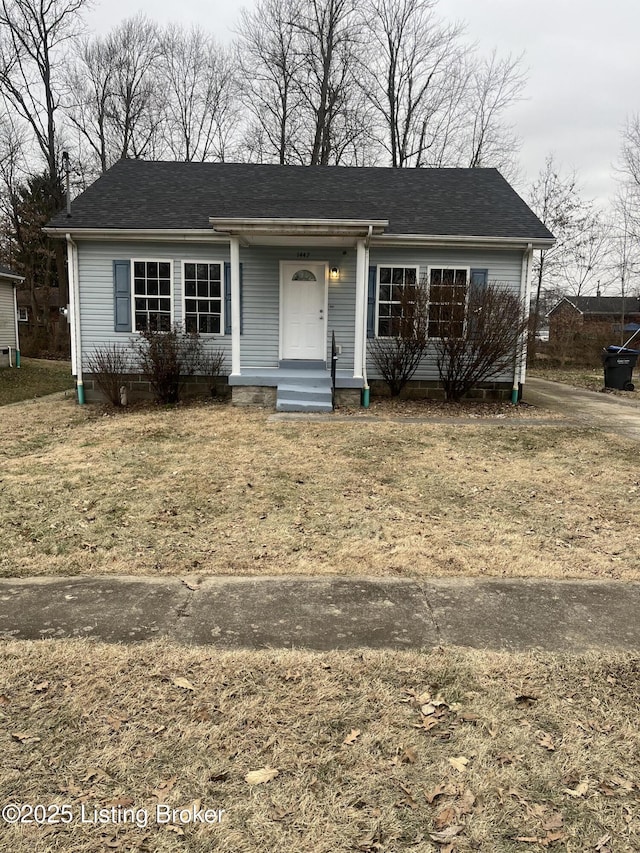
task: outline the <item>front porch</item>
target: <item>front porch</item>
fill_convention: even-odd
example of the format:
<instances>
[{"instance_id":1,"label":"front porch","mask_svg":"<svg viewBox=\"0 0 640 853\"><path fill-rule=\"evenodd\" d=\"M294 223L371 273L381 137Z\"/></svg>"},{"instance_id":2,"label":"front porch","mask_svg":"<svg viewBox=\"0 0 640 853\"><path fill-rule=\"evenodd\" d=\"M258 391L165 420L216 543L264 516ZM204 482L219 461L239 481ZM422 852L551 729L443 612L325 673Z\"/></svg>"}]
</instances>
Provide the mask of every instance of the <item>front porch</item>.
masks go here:
<instances>
[{"instance_id":1,"label":"front porch","mask_svg":"<svg viewBox=\"0 0 640 853\"><path fill-rule=\"evenodd\" d=\"M333 410L333 389L330 369L323 363L302 361L297 364L283 363L274 368L244 368L241 375L229 376L229 384L232 388L232 401L237 405L259 404L275 408L279 411L298 412L328 412ZM364 385L362 377L354 379L352 370L336 370L335 383L336 394L341 402L348 401L352 404L357 404L360 390Z\"/></svg>"}]
</instances>

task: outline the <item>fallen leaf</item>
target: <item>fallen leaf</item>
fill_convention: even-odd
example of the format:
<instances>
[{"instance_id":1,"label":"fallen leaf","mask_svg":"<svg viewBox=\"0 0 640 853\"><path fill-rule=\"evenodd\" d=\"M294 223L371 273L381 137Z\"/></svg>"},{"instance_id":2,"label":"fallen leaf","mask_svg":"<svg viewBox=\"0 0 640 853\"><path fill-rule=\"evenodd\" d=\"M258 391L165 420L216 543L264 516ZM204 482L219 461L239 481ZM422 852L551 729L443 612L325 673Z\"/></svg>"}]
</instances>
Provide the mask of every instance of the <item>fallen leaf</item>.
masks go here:
<instances>
[{"instance_id":1,"label":"fallen leaf","mask_svg":"<svg viewBox=\"0 0 640 853\"><path fill-rule=\"evenodd\" d=\"M531 707L539 699L535 696L526 694L516 695L515 700L516 704L521 705L527 707Z\"/></svg>"},{"instance_id":2,"label":"fallen leaf","mask_svg":"<svg viewBox=\"0 0 640 853\"><path fill-rule=\"evenodd\" d=\"M440 783L428 792L425 792L425 797L428 803L432 804L435 799L440 796L446 792L446 786L444 783Z\"/></svg>"},{"instance_id":3,"label":"fallen leaf","mask_svg":"<svg viewBox=\"0 0 640 853\"><path fill-rule=\"evenodd\" d=\"M189 691L195 691L195 687L191 683L189 680L183 677L180 677L173 679L173 686Z\"/></svg>"},{"instance_id":4,"label":"fallen leaf","mask_svg":"<svg viewBox=\"0 0 640 853\"><path fill-rule=\"evenodd\" d=\"M562 814L558 812L554 812L543 824L543 829L548 831L549 830L554 830L561 829L564 822L564 818Z\"/></svg>"},{"instance_id":5,"label":"fallen leaf","mask_svg":"<svg viewBox=\"0 0 640 853\"><path fill-rule=\"evenodd\" d=\"M184 831L181 827L171 824L167 824L166 826L166 830L174 833L180 836L182 836L185 834Z\"/></svg>"},{"instance_id":6,"label":"fallen leaf","mask_svg":"<svg viewBox=\"0 0 640 853\"><path fill-rule=\"evenodd\" d=\"M540 740L538 742L539 745L543 747L549 751L555 751L555 745L552 737L549 733L544 733Z\"/></svg>"},{"instance_id":7,"label":"fallen leaf","mask_svg":"<svg viewBox=\"0 0 640 853\"><path fill-rule=\"evenodd\" d=\"M200 584L197 580L193 580L187 577L183 577L179 579L189 590L194 591L198 591Z\"/></svg>"},{"instance_id":8,"label":"fallen leaf","mask_svg":"<svg viewBox=\"0 0 640 853\"><path fill-rule=\"evenodd\" d=\"M255 771L250 771L245 777L245 781L250 785L256 785L266 783L276 778L279 774L279 770L267 766L263 768Z\"/></svg>"},{"instance_id":9,"label":"fallen leaf","mask_svg":"<svg viewBox=\"0 0 640 853\"><path fill-rule=\"evenodd\" d=\"M349 735L347 735L343 741L343 745L350 745L354 743L361 734L361 729L352 729Z\"/></svg>"},{"instance_id":10,"label":"fallen leaf","mask_svg":"<svg viewBox=\"0 0 640 853\"><path fill-rule=\"evenodd\" d=\"M23 744L39 742L41 739L40 737L34 736L28 733L19 732L11 733L11 737Z\"/></svg>"},{"instance_id":11,"label":"fallen leaf","mask_svg":"<svg viewBox=\"0 0 640 853\"><path fill-rule=\"evenodd\" d=\"M446 806L434 817L434 826L437 831L441 831L453 824L456 819L456 812L452 806Z\"/></svg>"},{"instance_id":12,"label":"fallen leaf","mask_svg":"<svg viewBox=\"0 0 640 853\"><path fill-rule=\"evenodd\" d=\"M469 759L463 756L448 758L449 764L460 773L465 773L466 767L469 763Z\"/></svg>"},{"instance_id":13,"label":"fallen leaf","mask_svg":"<svg viewBox=\"0 0 640 853\"><path fill-rule=\"evenodd\" d=\"M45 680L39 683L34 686L34 690L36 693L45 692L49 687L50 682Z\"/></svg>"},{"instance_id":14,"label":"fallen leaf","mask_svg":"<svg viewBox=\"0 0 640 853\"><path fill-rule=\"evenodd\" d=\"M448 842L462 831L464 827L461 825L451 825L441 832L431 833L429 837L434 841L438 843L443 842Z\"/></svg>"},{"instance_id":15,"label":"fallen leaf","mask_svg":"<svg viewBox=\"0 0 640 853\"><path fill-rule=\"evenodd\" d=\"M458 802L456 802L456 810L459 816L463 816L472 813L476 798L470 789L467 788Z\"/></svg>"},{"instance_id":16,"label":"fallen leaf","mask_svg":"<svg viewBox=\"0 0 640 853\"><path fill-rule=\"evenodd\" d=\"M400 763L407 763L412 764L416 763L417 757L416 751L414 747L407 747L402 754L400 758Z\"/></svg>"},{"instance_id":17,"label":"fallen leaf","mask_svg":"<svg viewBox=\"0 0 640 853\"><path fill-rule=\"evenodd\" d=\"M588 783L586 782L582 782L574 789L567 788L563 789L563 793L575 798L579 798L584 796L588 791Z\"/></svg>"}]
</instances>

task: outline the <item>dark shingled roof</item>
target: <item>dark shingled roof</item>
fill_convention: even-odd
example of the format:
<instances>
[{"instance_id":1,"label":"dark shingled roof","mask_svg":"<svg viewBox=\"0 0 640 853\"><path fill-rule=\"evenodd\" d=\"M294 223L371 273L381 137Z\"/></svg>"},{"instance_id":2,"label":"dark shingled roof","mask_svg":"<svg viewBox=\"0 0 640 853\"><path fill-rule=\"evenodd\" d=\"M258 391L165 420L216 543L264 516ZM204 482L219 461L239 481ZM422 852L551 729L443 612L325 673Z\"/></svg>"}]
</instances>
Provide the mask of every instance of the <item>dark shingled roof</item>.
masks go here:
<instances>
[{"instance_id":1,"label":"dark shingled roof","mask_svg":"<svg viewBox=\"0 0 640 853\"><path fill-rule=\"evenodd\" d=\"M152 162L122 159L72 203L70 219L63 210L48 223L51 227L117 229L208 229L210 217L353 219L364 220L389 219L387 233L494 237L551 238L550 233L496 169L413 169L289 166L253 164Z\"/></svg>"},{"instance_id":2,"label":"dark shingled roof","mask_svg":"<svg viewBox=\"0 0 640 853\"><path fill-rule=\"evenodd\" d=\"M562 304L564 300L570 303L577 309L584 314L611 315L620 315L624 309L625 314L634 313L640 311L640 300L635 297L614 297L592 296L566 296L553 308L551 313Z\"/></svg>"},{"instance_id":3,"label":"dark shingled roof","mask_svg":"<svg viewBox=\"0 0 640 853\"><path fill-rule=\"evenodd\" d=\"M19 274L8 267L0 264L0 277L10 276L11 277L22 278Z\"/></svg>"}]
</instances>

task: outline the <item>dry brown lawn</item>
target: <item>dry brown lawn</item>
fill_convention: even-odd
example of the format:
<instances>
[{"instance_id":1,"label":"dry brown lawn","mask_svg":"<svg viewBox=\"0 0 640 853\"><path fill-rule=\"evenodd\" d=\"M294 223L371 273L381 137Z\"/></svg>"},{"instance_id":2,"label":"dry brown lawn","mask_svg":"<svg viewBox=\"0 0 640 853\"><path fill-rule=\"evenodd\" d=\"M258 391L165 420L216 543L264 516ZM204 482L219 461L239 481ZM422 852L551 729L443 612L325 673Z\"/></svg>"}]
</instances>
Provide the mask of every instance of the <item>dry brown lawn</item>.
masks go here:
<instances>
[{"instance_id":1,"label":"dry brown lawn","mask_svg":"<svg viewBox=\"0 0 640 853\"><path fill-rule=\"evenodd\" d=\"M246 652L224 653L153 644L125 648L78 641L3 644L0 669L0 798L3 803L69 805L73 819L69 824L0 826L1 849L18 853L125 851L132 853L175 851L246 853L417 851L504 853L529 850L614 853L638 850L640 839L640 731L636 722L640 703L639 662L624 654L576 657L495 654L442 650L425 654L364 651L360 653ZM155 823L157 803L175 808L224 809L221 824ZM94 809L112 809L121 823L95 821ZM124 810L146 810L148 826L137 826ZM260 770L270 780L251 785L246 775ZM86 823L79 822L83 804Z\"/></svg>"},{"instance_id":2,"label":"dry brown lawn","mask_svg":"<svg viewBox=\"0 0 640 853\"><path fill-rule=\"evenodd\" d=\"M522 418L482 424L400 423L389 420L341 422L269 422L267 412L214 404L175 409L142 409L114 415L92 407L79 408L71 401L43 401L6 408L0 442L2 506L0 573L5 576L100 574L356 574L410 576L491 575L637 579L640 575L640 541L636 505L640 487L637 446L623 439L558 421L557 425L537 426Z\"/></svg>"}]
</instances>

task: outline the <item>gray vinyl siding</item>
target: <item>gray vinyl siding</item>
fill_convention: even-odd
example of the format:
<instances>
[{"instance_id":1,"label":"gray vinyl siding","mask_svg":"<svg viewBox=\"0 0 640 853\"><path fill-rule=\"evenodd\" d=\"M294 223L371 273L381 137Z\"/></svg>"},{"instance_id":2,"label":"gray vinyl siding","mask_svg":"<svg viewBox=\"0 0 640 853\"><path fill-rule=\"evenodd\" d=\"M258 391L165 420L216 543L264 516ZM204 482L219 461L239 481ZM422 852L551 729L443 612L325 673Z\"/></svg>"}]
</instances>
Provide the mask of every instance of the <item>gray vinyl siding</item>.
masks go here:
<instances>
[{"instance_id":1,"label":"gray vinyl siding","mask_svg":"<svg viewBox=\"0 0 640 853\"><path fill-rule=\"evenodd\" d=\"M241 248L240 257L243 267L243 334L241 338L241 369L247 367L268 368L277 366L279 359L280 332L279 327L280 305L280 263L284 261L297 261L302 268L306 263L319 262L326 263L328 268L335 266L339 269L340 278L336 282L329 280L328 287L327 358L330 358L331 334L335 331L336 343L342 346L342 353L339 360L340 369L353 369L353 358L355 323L355 249L345 249L341 247L327 247L311 248L300 247L263 247ZM299 258L298 254L308 254L307 258Z\"/></svg>"},{"instance_id":2,"label":"gray vinyl siding","mask_svg":"<svg viewBox=\"0 0 640 853\"><path fill-rule=\"evenodd\" d=\"M339 365L341 369L352 369L355 320L355 250L340 247L314 248L298 247L252 247L239 249L243 271L242 307L243 331L241 338L241 368L254 367L264 368L277 367L279 356L280 261L317 261L340 268L340 281L329 282L327 358L330 354L331 333L335 330L336 342L343 347ZM87 358L98 348L115 343L129 345L136 337L135 333L114 332L113 260L168 260L172 262L173 288L173 322L183 321L182 261L229 262L229 245L222 244L177 243L114 241L78 241L78 257L80 284L80 303L83 367L87 371ZM202 336L207 347L225 352L229 372L231 367L231 335ZM300 253L308 254L308 258L297 258Z\"/></svg>"},{"instance_id":3,"label":"gray vinyl siding","mask_svg":"<svg viewBox=\"0 0 640 853\"><path fill-rule=\"evenodd\" d=\"M0 348L5 348L9 347L16 348L15 315L15 301L13 284L4 281L0 281Z\"/></svg>"},{"instance_id":4,"label":"gray vinyl siding","mask_svg":"<svg viewBox=\"0 0 640 853\"><path fill-rule=\"evenodd\" d=\"M419 266L420 275L426 275L429 267L453 267L458 266L488 270L488 282L507 286L519 295L521 283L522 252L513 251L482 250L449 248L437 249L396 249L372 248L370 254L370 266ZM439 379L436 363L435 349L430 347L426 357L413 378L416 380L435 381ZM368 353L367 362L368 379L382 379ZM496 377L492 377L492 381L511 381L514 377L512 372Z\"/></svg>"},{"instance_id":5,"label":"gray vinyl siding","mask_svg":"<svg viewBox=\"0 0 640 853\"><path fill-rule=\"evenodd\" d=\"M240 247L240 259L243 268L241 368L276 368L279 360L280 261L321 262L339 269L339 280L328 282L327 360L330 356L332 331L342 351L338 363L339 370L353 370L354 355L356 250L343 247L309 247L302 244L292 247ZM229 246L225 244L129 241L82 241L78 242L79 253L80 295L83 365L87 371L87 358L96 348L113 343L127 344L136 338L135 333L114 332L113 261L130 259L167 260L172 262L173 286L173 321L181 322L183 314L182 261L225 262L229 260ZM488 281L505 283L519 293L522 253L517 251L401 248L371 248L370 265L397 265L418 266L425 275L429 266L463 266L488 269ZM231 367L231 335L202 336L206 346L225 353L229 372ZM416 375L416 379L438 379L434 353L431 352ZM367 363L369 379L379 378L369 356Z\"/></svg>"},{"instance_id":6,"label":"gray vinyl siding","mask_svg":"<svg viewBox=\"0 0 640 853\"><path fill-rule=\"evenodd\" d=\"M168 260L172 262L173 287L172 298L172 315L174 322L183 322L182 262L187 261L225 262L229 260L229 246L224 244L179 243L117 241L88 241L78 240L78 262L80 286L80 309L83 370L88 370L87 360L96 349L115 343L127 347L137 338L136 333L114 332L114 299L113 260ZM222 334L202 336L205 346L211 350L221 350L225 353L229 372L231 364L231 338Z\"/></svg>"}]
</instances>

